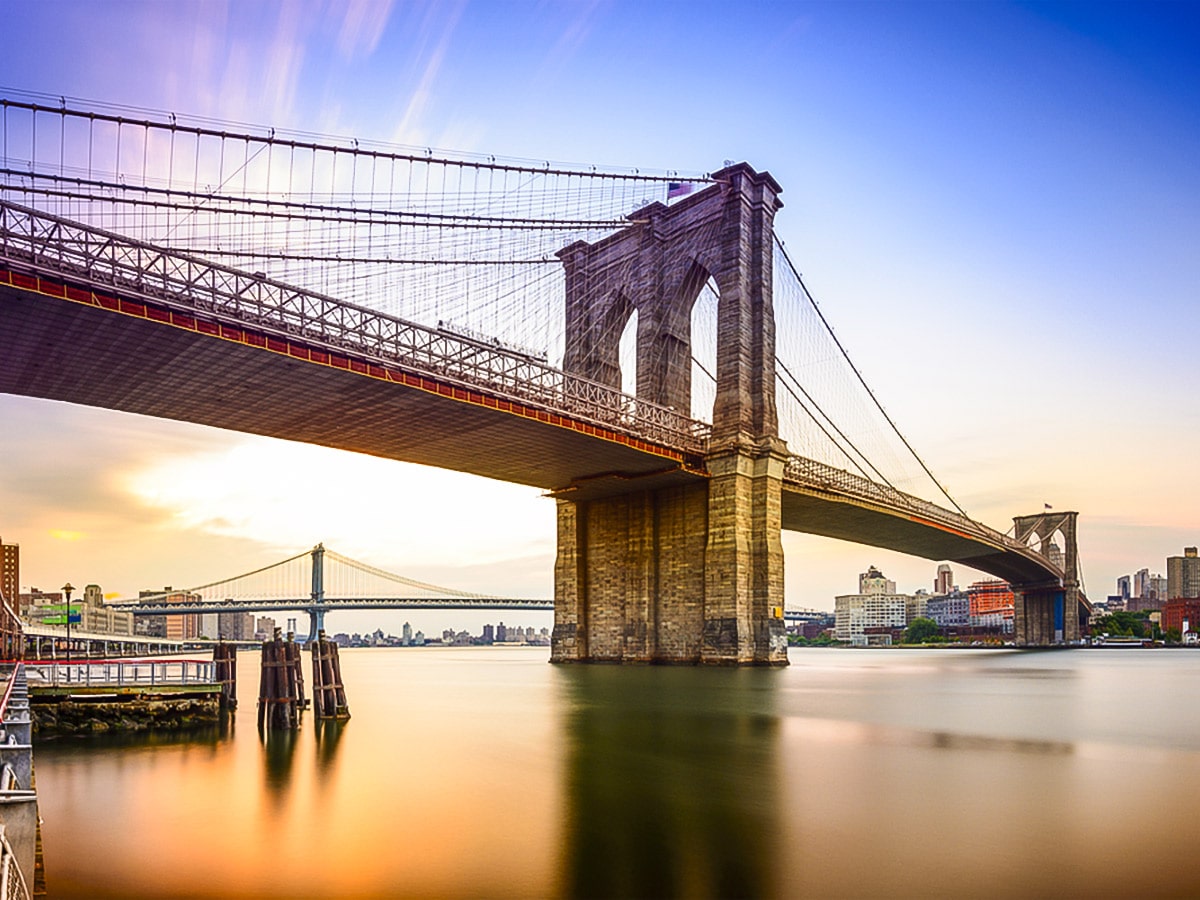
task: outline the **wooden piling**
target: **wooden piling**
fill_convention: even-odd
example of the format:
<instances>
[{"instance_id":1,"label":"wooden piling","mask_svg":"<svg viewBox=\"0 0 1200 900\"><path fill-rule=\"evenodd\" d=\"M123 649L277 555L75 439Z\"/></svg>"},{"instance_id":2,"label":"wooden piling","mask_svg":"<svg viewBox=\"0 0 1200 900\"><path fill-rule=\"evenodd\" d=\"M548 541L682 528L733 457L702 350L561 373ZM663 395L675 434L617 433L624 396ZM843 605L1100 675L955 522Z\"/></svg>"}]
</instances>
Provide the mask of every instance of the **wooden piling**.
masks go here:
<instances>
[{"instance_id":1,"label":"wooden piling","mask_svg":"<svg viewBox=\"0 0 1200 900\"><path fill-rule=\"evenodd\" d=\"M313 685L313 708L318 719L349 719L350 715L341 678L337 644L327 639L323 630L312 644Z\"/></svg>"},{"instance_id":2,"label":"wooden piling","mask_svg":"<svg viewBox=\"0 0 1200 900\"><path fill-rule=\"evenodd\" d=\"M258 715L259 728L295 728L299 726L300 712L306 706L299 648L290 637L286 642L282 640L280 630L276 628L274 640L263 642Z\"/></svg>"},{"instance_id":3,"label":"wooden piling","mask_svg":"<svg viewBox=\"0 0 1200 900\"><path fill-rule=\"evenodd\" d=\"M214 650L214 663L216 680L221 685L220 702L220 708L226 710L233 710L237 709L236 684L237 671L236 646L219 642Z\"/></svg>"}]
</instances>

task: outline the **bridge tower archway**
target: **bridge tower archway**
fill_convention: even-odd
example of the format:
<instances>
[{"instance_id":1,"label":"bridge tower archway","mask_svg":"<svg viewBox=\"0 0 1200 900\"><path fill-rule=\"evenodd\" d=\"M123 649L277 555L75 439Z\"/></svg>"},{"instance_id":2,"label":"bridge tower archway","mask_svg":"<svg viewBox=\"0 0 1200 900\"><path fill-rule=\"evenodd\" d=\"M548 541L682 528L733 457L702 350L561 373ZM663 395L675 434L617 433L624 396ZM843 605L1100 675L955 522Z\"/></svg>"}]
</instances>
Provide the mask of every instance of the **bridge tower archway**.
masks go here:
<instances>
[{"instance_id":1,"label":"bridge tower archway","mask_svg":"<svg viewBox=\"0 0 1200 900\"><path fill-rule=\"evenodd\" d=\"M704 484L639 489L620 473L598 473L586 479L588 499L572 493L580 484L566 485L561 493L555 585L556 620L552 656L555 661L652 661L786 665L780 496L786 447L779 438L775 399L775 329L772 293L773 225L781 188L770 175L740 163L713 174L715 184L671 206L656 201L629 215L630 225L594 243L575 242L559 252L565 275L565 371L619 388L618 343L631 306L637 313L637 399L689 413L692 407L692 309L706 283L717 286L716 383L709 448L704 461L710 479Z\"/></svg>"},{"instance_id":2,"label":"bridge tower archway","mask_svg":"<svg viewBox=\"0 0 1200 900\"><path fill-rule=\"evenodd\" d=\"M1086 626L1086 616L1080 613L1081 598L1077 538L1077 511L1056 512L1049 511L1041 514L1014 517L1014 536L1016 540L1030 546L1034 546L1062 571L1061 581L1053 583L1029 584L1014 584L1014 639L1017 644L1036 646L1077 642Z\"/></svg>"}]
</instances>

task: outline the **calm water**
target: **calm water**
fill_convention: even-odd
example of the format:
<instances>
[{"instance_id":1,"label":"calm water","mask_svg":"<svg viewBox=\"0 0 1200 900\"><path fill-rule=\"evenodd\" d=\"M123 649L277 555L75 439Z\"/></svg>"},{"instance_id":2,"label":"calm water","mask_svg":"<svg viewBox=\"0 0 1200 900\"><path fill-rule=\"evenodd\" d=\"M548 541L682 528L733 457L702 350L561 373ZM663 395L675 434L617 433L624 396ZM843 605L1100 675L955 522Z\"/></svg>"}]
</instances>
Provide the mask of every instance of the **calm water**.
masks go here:
<instances>
[{"instance_id":1,"label":"calm water","mask_svg":"<svg viewBox=\"0 0 1200 900\"><path fill-rule=\"evenodd\" d=\"M298 733L261 739L255 725L256 653L241 655L241 709L231 727L185 741L43 744L35 749L50 897L733 897L1198 896L1195 851L1200 844L1200 701L1200 652L1109 650L1035 653L792 649L790 669L774 671L549 666L545 649L343 650L342 662L353 719L342 728L318 727L309 715Z\"/></svg>"}]
</instances>

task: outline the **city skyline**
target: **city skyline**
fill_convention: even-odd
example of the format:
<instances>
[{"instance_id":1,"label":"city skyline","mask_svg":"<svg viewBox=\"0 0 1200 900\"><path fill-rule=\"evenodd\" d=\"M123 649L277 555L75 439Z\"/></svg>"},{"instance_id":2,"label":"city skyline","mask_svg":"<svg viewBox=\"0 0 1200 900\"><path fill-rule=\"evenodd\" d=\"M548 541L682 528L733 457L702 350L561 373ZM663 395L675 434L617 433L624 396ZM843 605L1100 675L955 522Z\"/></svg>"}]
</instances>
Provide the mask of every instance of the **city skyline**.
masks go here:
<instances>
[{"instance_id":1,"label":"city skyline","mask_svg":"<svg viewBox=\"0 0 1200 900\"><path fill-rule=\"evenodd\" d=\"M666 4L631 7L468 4L402 8L383 3L256 5L15 3L8 16L24 39L0 63L0 85L284 127L510 156L707 171L733 156L772 173L785 188L777 230L844 344L907 437L971 516L1000 529L1047 504L1080 512L1080 551L1089 596L1102 600L1119 578L1198 542L1200 493L1187 452L1197 426L1180 414L1200 384L1184 353L1136 356L1200 325L1194 293L1200 232L1200 184L1191 162L1200 146L1200 108L1187 88L1200 68L1195 14L1174 8L898 4L764 6L716 17ZM93 581L127 597L153 584L198 584L325 541L391 570L448 586L520 596L551 596L555 531L553 503L534 490L318 448L31 399L0 396L0 539L22 544L22 587ZM824 609L870 564L905 584L929 584L938 561L785 533L787 604ZM715 41L745 66L707 67L702 60Z\"/></svg>"}]
</instances>

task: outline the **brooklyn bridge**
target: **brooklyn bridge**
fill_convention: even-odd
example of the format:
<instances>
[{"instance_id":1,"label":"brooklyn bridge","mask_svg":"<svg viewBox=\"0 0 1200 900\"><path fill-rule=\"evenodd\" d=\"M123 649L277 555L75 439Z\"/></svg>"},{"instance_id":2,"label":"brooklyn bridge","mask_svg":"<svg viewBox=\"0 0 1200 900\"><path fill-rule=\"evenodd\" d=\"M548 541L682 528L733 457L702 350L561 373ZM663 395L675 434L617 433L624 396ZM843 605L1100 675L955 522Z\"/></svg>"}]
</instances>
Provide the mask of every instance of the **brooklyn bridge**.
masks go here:
<instances>
[{"instance_id":1,"label":"brooklyn bridge","mask_svg":"<svg viewBox=\"0 0 1200 900\"><path fill-rule=\"evenodd\" d=\"M4 100L0 167L0 391L186 421L430 465L541 488L558 504L552 660L785 665L782 529L849 540L973 567L1013 584L1017 643L1036 646L1077 641L1090 608L1080 584L1075 512L1046 512L1015 518L1007 534L971 518L943 487L884 410L833 332L773 229L784 191L769 173L733 161L710 173L603 170L419 151L248 128L236 132L201 120ZM1062 558L1040 552L1054 542Z\"/></svg>"}]
</instances>

